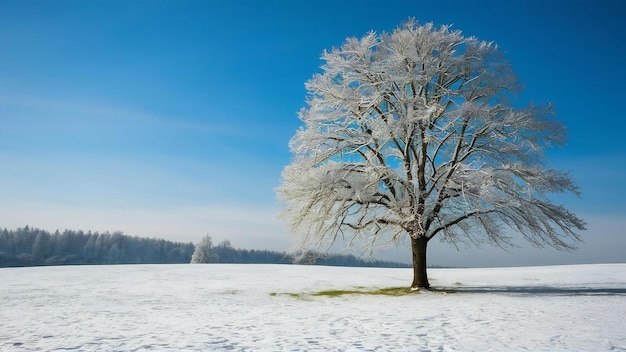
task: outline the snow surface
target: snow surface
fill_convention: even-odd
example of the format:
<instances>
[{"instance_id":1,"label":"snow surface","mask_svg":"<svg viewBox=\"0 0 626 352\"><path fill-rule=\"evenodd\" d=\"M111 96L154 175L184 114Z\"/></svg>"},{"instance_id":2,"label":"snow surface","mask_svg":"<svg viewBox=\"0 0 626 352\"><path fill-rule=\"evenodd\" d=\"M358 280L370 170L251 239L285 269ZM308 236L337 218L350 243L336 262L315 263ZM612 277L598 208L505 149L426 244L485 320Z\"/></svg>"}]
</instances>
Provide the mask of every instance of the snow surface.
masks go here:
<instances>
[{"instance_id":1,"label":"snow surface","mask_svg":"<svg viewBox=\"0 0 626 352\"><path fill-rule=\"evenodd\" d=\"M0 269L0 351L60 350L69 351L200 351L223 350L250 351L296 350L391 351L593 351L626 350L626 264L476 269L431 269L429 273L433 287L455 290L453 294L433 291L399 297L362 295L347 295L336 297L306 295L319 290L409 286L412 269L364 268L279 265L210 265L191 265L68 266ZM289 293L305 295L297 297Z\"/></svg>"}]
</instances>

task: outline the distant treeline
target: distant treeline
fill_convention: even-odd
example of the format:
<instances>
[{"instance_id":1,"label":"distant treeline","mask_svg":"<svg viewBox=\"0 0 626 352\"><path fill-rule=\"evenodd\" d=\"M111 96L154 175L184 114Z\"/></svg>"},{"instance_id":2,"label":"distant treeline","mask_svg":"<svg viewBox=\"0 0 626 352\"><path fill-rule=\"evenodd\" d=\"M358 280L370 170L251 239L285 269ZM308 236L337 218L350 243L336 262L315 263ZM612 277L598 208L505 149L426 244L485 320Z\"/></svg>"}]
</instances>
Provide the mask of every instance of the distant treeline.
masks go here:
<instances>
[{"instance_id":1,"label":"distant treeline","mask_svg":"<svg viewBox=\"0 0 626 352\"><path fill-rule=\"evenodd\" d=\"M0 229L0 267L38 266L45 265L118 264L162 264L189 263L195 248L193 243L172 242L167 240L124 235L122 232L104 233L68 230L51 233L47 231L26 226L15 230ZM224 241L214 247L219 263L272 264L293 264L294 257L278 251L237 249L232 247L229 241ZM321 255L310 254L300 263L307 264L343 266L396 267L410 267L406 264L387 261L367 261L351 255L341 255L337 254Z\"/></svg>"},{"instance_id":2,"label":"distant treeline","mask_svg":"<svg viewBox=\"0 0 626 352\"><path fill-rule=\"evenodd\" d=\"M217 256L217 263L235 263L258 264L293 264L296 259L292 256L283 252L263 250L255 250L237 249L233 248L227 239L213 248ZM392 268L405 267L410 267L410 265L396 262L376 260L371 261L359 258L353 255L335 254L324 254L310 253L297 262L300 264L317 265L340 266L371 267L388 267Z\"/></svg>"},{"instance_id":3,"label":"distant treeline","mask_svg":"<svg viewBox=\"0 0 626 352\"><path fill-rule=\"evenodd\" d=\"M188 263L194 250L194 245L190 243L173 242L160 239L156 239L127 236L120 232L108 233L88 232L69 230L51 233L43 230L26 227L14 230L0 229L0 267L15 266L57 265L72 264L152 264L175 263Z\"/></svg>"}]
</instances>

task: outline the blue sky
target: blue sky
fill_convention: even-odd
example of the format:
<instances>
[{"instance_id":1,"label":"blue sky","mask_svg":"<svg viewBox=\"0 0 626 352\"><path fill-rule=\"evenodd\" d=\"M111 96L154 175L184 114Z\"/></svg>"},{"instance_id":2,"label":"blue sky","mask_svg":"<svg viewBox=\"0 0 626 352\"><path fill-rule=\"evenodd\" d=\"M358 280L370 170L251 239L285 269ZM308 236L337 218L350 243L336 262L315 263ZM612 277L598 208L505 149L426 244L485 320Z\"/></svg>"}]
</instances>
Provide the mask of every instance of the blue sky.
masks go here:
<instances>
[{"instance_id":1,"label":"blue sky","mask_svg":"<svg viewBox=\"0 0 626 352\"><path fill-rule=\"evenodd\" d=\"M620 1L306 1L103 1L0 0L0 227L14 228L27 225L47 229L119 230L132 235L198 242L207 232L218 242L228 237L235 247L284 250L290 246L289 236L275 217L280 207L275 195L282 168L291 161L287 143L300 124L296 113L305 103L304 82L319 70L321 51L341 45L346 37L364 35L368 30L390 31L411 16L423 23L452 24L466 35L497 43L507 56L526 88L514 101L518 104L553 102L571 137L566 147L548 152L550 166L569 170L582 191L582 197L562 196L557 199L589 222L578 252L571 253L523 248L509 253L490 248L457 250L436 242L429 247L429 263L442 265L485 266L618 262L626 261L626 143L622 134L626 127L623 108L626 55L623 43L626 6ZM386 258L409 260L409 249L381 253Z\"/></svg>"}]
</instances>

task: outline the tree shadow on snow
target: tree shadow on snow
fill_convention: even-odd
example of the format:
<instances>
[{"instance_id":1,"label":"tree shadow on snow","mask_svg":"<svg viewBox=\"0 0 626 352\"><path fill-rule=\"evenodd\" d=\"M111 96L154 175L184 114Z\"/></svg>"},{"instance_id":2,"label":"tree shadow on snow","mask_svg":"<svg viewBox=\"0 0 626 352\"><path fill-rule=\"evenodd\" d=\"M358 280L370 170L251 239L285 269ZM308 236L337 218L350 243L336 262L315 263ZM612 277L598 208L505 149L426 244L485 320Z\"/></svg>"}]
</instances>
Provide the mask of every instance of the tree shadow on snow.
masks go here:
<instances>
[{"instance_id":1,"label":"tree shadow on snow","mask_svg":"<svg viewBox=\"0 0 626 352\"><path fill-rule=\"evenodd\" d=\"M571 296L617 296L626 295L626 288L614 288L592 287L563 287L541 286L475 286L471 287L459 287L444 289L445 291L463 293L496 293L522 295L548 295Z\"/></svg>"}]
</instances>

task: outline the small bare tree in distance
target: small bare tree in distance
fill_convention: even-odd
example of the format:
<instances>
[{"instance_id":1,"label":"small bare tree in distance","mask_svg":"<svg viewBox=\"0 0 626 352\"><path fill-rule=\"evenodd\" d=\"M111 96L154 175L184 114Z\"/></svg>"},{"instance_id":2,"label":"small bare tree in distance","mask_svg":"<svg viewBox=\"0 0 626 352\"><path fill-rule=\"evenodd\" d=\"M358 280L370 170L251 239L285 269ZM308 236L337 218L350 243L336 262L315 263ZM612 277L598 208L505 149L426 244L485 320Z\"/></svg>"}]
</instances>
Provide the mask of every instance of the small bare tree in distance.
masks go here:
<instances>
[{"instance_id":1,"label":"small bare tree in distance","mask_svg":"<svg viewBox=\"0 0 626 352\"><path fill-rule=\"evenodd\" d=\"M428 242L436 237L453 244L466 241L478 244L486 242L498 246L514 246L510 233L516 233L536 246L548 245L558 249L575 250L573 242L580 240L577 230L585 230L585 222L563 206L553 204L549 197L553 193L580 192L567 173L546 167L544 152L547 147L562 145L566 138L566 129L555 117L551 105L514 108L507 98L521 87L508 64L496 45L463 35L447 26L421 25L411 19L391 33L370 33L359 39L349 37L341 47L323 53L322 73L316 74L306 83L308 108L301 109L299 116L303 124L289 143L294 157L292 163L284 168L277 194L286 204L281 216L298 236L302 250L321 248L327 250L337 240L365 244L370 250L408 238L412 248L413 274L412 288L428 288L426 255Z\"/></svg>"}]
</instances>

